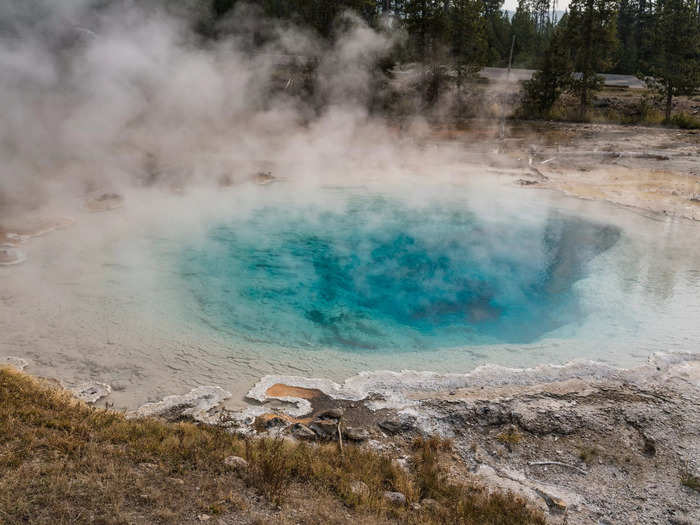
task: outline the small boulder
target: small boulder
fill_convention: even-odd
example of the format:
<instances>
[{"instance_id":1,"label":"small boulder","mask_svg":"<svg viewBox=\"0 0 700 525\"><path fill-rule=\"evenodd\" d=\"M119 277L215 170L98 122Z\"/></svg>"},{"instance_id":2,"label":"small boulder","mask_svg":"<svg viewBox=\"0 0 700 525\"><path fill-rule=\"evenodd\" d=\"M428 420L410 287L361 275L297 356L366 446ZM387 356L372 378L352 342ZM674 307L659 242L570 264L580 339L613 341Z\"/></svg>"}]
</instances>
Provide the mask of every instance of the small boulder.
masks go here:
<instances>
[{"instance_id":1,"label":"small boulder","mask_svg":"<svg viewBox=\"0 0 700 525\"><path fill-rule=\"evenodd\" d=\"M365 497L369 495L369 488L364 481L356 480L350 483L350 492L356 496Z\"/></svg>"},{"instance_id":2,"label":"small boulder","mask_svg":"<svg viewBox=\"0 0 700 525\"><path fill-rule=\"evenodd\" d=\"M292 436L298 439L303 440L314 440L317 436L315 432L305 425L300 423L295 423L289 429Z\"/></svg>"},{"instance_id":3,"label":"small boulder","mask_svg":"<svg viewBox=\"0 0 700 525\"><path fill-rule=\"evenodd\" d=\"M367 429L360 427L347 427L343 433L343 436L350 441L361 442L369 439L370 435Z\"/></svg>"},{"instance_id":4,"label":"small boulder","mask_svg":"<svg viewBox=\"0 0 700 525\"><path fill-rule=\"evenodd\" d=\"M410 423L394 420L386 420L378 422L378 426L384 431L392 435L410 431L414 428Z\"/></svg>"},{"instance_id":5,"label":"small boulder","mask_svg":"<svg viewBox=\"0 0 700 525\"><path fill-rule=\"evenodd\" d=\"M116 380L117 381L112 381L111 384L113 391L121 392L122 391L126 390L127 388L128 383L126 381Z\"/></svg>"},{"instance_id":6,"label":"small boulder","mask_svg":"<svg viewBox=\"0 0 700 525\"><path fill-rule=\"evenodd\" d=\"M326 410L320 413L316 416L316 420L327 420L331 419L340 420L342 417L344 412L343 409L338 407L339 408L334 408Z\"/></svg>"},{"instance_id":7,"label":"small boulder","mask_svg":"<svg viewBox=\"0 0 700 525\"><path fill-rule=\"evenodd\" d=\"M437 513L443 510L442 506L439 502L434 499L430 498L426 498L421 501L421 506L429 512L433 513Z\"/></svg>"},{"instance_id":8,"label":"small boulder","mask_svg":"<svg viewBox=\"0 0 700 525\"><path fill-rule=\"evenodd\" d=\"M259 429L269 430L276 428L286 427L288 423L286 420L281 417L274 415L267 415L258 417L255 426Z\"/></svg>"},{"instance_id":9,"label":"small boulder","mask_svg":"<svg viewBox=\"0 0 700 525\"><path fill-rule=\"evenodd\" d=\"M237 456L229 456L224 459L224 464L231 467L235 470L244 470L248 468L248 462L244 458Z\"/></svg>"},{"instance_id":10,"label":"small boulder","mask_svg":"<svg viewBox=\"0 0 700 525\"><path fill-rule=\"evenodd\" d=\"M332 420L316 420L308 426L319 438L324 439L333 439L337 435L338 423Z\"/></svg>"},{"instance_id":11,"label":"small boulder","mask_svg":"<svg viewBox=\"0 0 700 525\"><path fill-rule=\"evenodd\" d=\"M538 181L527 179L517 179L516 183L522 186L527 186L534 185L538 184Z\"/></svg>"},{"instance_id":12,"label":"small boulder","mask_svg":"<svg viewBox=\"0 0 700 525\"><path fill-rule=\"evenodd\" d=\"M161 402L148 403L137 409L133 416L140 417L160 417L170 421L178 421L193 420L211 424L220 422L220 418L211 412L224 400L231 397L231 393L217 386L200 386L183 395L173 395L165 397Z\"/></svg>"},{"instance_id":13,"label":"small boulder","mask_svg":"<svg viewBox=\"0 0 700 525\"><path fill-rule=\"evenodd\" d=\"M407 456L403 456L393 460L392 463L397 467L401 469L406 472L410 472L409 463L409 457Z\"/></svg>"},{"instance_id":14,"label":"small boulder","mask_svg":"<svg viewBox=\"0 0 700 525\"><path fill-rule=\"evenodd\" d=\"M89 382L78 386L72 390L73 395L79 399L87 403L93 403L110 394L112 390L110 385L98 382Z\"/></svg>"},{"instance_id":15,"label":"small boulder","mask_svg":"<svg viewBox=\"0 0 700 525\"><path fill-rule=\"evenodd\" d=\"M568 506L567 502L564 500L555 496L552 496L546 501L552 510L559 512L564 512L567 510Z\"/></svg>"},{"instance_id":16,"label":"small boulder","mask_svg":"<svg viewBox=\"0 0 700 525\"><path fill-rule=\"evenodd\" d=\"M407 500L404 494L400 492L390 491L384 491L384 499L389 503L396 506L401 506L406 505Z\"/></svg>"}]
</instances>

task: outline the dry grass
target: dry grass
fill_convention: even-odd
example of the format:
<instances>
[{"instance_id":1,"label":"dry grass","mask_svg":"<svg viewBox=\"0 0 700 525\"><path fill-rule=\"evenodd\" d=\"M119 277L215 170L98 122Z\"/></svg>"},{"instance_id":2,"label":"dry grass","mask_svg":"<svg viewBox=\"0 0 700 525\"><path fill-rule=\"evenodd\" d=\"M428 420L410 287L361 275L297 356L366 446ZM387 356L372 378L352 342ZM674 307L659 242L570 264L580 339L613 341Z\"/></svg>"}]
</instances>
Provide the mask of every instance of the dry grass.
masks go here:
<instances>
[{"instance_id":1,"label":"dry grass","mask_svg":"<svg viewBox=\"0 0 700 525\"><path fill-rule=\"evenodd\" d=\"M580 460L584 462L589 466L598 458L601 456L601 450L596 446L582 446L579 450L578 456Z\"/></svg>"},{"instance_id":2,"label":"dry grass","mask_svg":"<svg viewBox=\"0 0 700 525\"><path fill-rule=\"evenodd\" d=\"M439 459L450 445L435 438L414 442L414 472L406 472L386 456L355 446L346 446L342 455L334 444L319 446L268 439L245 440L217 428L184 423L167 423L152 419L128 420L120 413L90 408L64 393L20 373L0 368L0 523L94 523L111 524L134 523L183 523L201 514L247 517L246 522L286 522L290 510L304 523L378 523L393 522L416 523L511 524L544 523L544 518L511 495L490 494L481 487L448 481ZM438 505L420 510L392 506L383 499L384 490L404 492L409 504L427 497L436 500ZM222 461L231 454L246 457L250 465L246 471L236 471ZM365 494L352 493L351 484L360 479L370 488ZM259 509L267 509L266 517L255 517ZM256 502L256 493L265 496L261 503Z\"/></svg>"},{"instance_id":3,"label":"dry grass","mask_svg":"<svg viewBox=\"0 0 700 525\"><path fill-rule=\"evenodd\" d=\"M509 427L508 429L503 431L496 436L497 440L506 445L509 449L513 446L521 442L522 438L522 434L514 427Z\"/></svg>"}]
</instances>

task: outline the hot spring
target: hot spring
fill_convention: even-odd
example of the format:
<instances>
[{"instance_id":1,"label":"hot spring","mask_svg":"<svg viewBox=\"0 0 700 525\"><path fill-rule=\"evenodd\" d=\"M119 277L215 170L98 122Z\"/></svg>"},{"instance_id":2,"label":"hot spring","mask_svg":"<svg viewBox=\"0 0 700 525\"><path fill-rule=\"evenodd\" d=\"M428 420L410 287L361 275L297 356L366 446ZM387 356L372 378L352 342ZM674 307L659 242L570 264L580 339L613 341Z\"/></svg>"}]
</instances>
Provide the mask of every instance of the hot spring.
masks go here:
<instances>
[{"instance_id":1,"label":"hot spring","mask_svg":"<svg viewBox=\"0 0 700 525\"><path fill-rule=\"evenodd\" d=\"M525 217L519 221L503 221L475 213L456 198L414 207L389 196L325 189L320 195L336 201L339 193L347 193L334 210L313 202L297 208L262 205L245 217L225 222L207 231L205 243L184 250L178 272L209 325L250 341L300 348L333 348L356 352L404 352L470 345L532 343L578 320L584 313L577 284L587 276L589 263L615 245L621 235L619 229L550 210L545 217Z\"/></svg>"},{"instance_id":2,"label":"hot spring","mask_svg":"<svg viewBox=\"0 0 700 525\"><path fill-rule=\"evenodd\" d=\"M14 315L6 328L9 353L32 358L35 373L59 374L73 382L90 378L118 385L113 397L117 403L133 405L204 384L216 384L235 393L238 399L264 374L301 375L341 380L364 370L429 370L439 372L466 372L485 362L517 367L590 358L620 367L638 364L657 351L694 351L700 336L700 256L695 225L648 217L603 203L586 202L541 190L524 189L494 178L404 178L402 183L301 184L283 180L263 186L250 184L219 191L192 192L188 196L133 194L124 208L77 221L73 228L42 239L25 264L1 275L11 294L14 283L36 281L41 300L31 298L31 287L16 290L19 302L6 310Z\"/></svg>"}]
</instances>

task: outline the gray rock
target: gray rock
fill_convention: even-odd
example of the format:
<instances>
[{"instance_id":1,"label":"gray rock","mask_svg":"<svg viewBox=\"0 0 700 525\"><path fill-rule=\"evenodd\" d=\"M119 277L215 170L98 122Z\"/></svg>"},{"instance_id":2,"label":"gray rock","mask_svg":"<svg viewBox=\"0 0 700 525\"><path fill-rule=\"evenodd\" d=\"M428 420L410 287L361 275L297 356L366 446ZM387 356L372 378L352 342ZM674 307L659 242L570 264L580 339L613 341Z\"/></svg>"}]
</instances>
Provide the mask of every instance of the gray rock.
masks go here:
<instances>
[{"instance_id":1,"label":"gray rock","mask_svg":"<svg viewBox=\"0 0 700 525\"><path fill-rule=\"evenodd\" d=\"M502 425L511 422L512 418L510 410L499 402L483 401L477 401L473 408L473 414L468 414L465 416L469 419L475 419L481 426L489 426Z\"/></svg>"},{"instance_id":2,"label":"gray rock","mask_svg":"<svg viewBox=\"0 0 700 525\"><path fill-rule=\"evenodd\" d=\"M285 427L288 425L288 421L278 416L274 416L264 420L263 425L265 429L269 429Z\"/></svg>"},{"instance_id":3,"label":"gray rock","mask_svg":"<svg viewBox=\"0 0 700 525\"><path fill-rule=\"evenodd\" d=\"M110 394L112 390L110 385L98 382L87 382L71 390L74 396L87 403L93 403Z\"/></svg>"},{"instance_id":4,"label":"gray rock","mask_svg":"<svg viewBox=\"0 0 700 525\"><path fill-rule=\"evenodd\" d=\"M343 436L350 441L361 442L369 439L370 435L367 429L360 427L347 427L344 432Z\"/></svg>"},{"instance_id":5,"label":"gray rock","mask_svg":"<svg viewBox=\"0 0 700 525\"><path fill-rule=\"evenodd\" d=\"M350 483L350 489L351 493L358 496L365 497L369 495L369 487L362 481L357 480Z\"/></svg>"},{"instance_id":6,"label":"gray rock","mask_svg":"<svg viewBox=\"0 0 700 525\"><path fill-rule=\"evenodd\" d=\"M517 421L520 427L534 434L543 435L554 433L562 435L568 435L573 433L584 426L582 418L572 410L569 410L562 406L543 409L529 409L518 411L513 413L513 419Z\"/></svg>"},{"instance_id":7,"label":"gray rock","mask_svg":"<svg viewBox=\"0 0 700 525\"><path fill-rule=\"evenodd\" d=\"M414 426L409 423L396 420L386 420L378 422L378 426L383 430L388 433L393 435L414 430Z\"/></svg>"},{"instance_id":8,"label":"gray rock","mask_svg":"<svg viewBox=\"0 0 700 525\"><path fill-rule=\"evenodd\" d=\"M393 464L397 466L399 468L406 472L410 472L409 461L409 457L407 456L402 456L393 460Z\"/></svg>"},{"instance_id":9,"label":"gray rock","mask_svg":"<svg viewBox=\"0 0 700 525\"><path fill-rule=\"evenodd\" d=\"M289 429L292 436L298 439L305 440L314 440L317 436L315 432L305 425L298 423L294 423Z\"/></svg>"},{"instance_id":10,"label":"gray rock","mask_svg":"<svg viewBox=\"0 0 700 525\"><path fill-rule=\"evenodd\" d=\"M331 419L340 420L342 417L344 412L343 409L338 407L339 408L333 408L322 412L317 415L315 419L318 420L326 420Z\"/></svg>"},{"instance_id":11,"label":"gray rock","mask_svg":"<svg viewBox=\"0 0 700 525\"><path fill-rule=\"evenodd\" d=\"M383 496L386 501L393 505L400 506L406 505L407 500L404 494L400 492L385 491Z\"/></svg>"},{"instance_id":12,"label":"gray rock","mask_svg":"<svg viewBox=\"0 0 700 525\"><path fill-rule=\"evenodd\" d=\"M439 502L434 499L430 498L426 498L421 501L421 506L429 512L435 513L439 512L443 510L443 506Z\"/></svg>"},{"instance_id":13,"label":"gray rock","mask_svg":"<svg viewBox=\"0 0 700 525\"><path fill-rule=\"evenodd\" d=\"M218 419L210 415L210 411L217 406L224 400L231 397L230 393L217 386L201 386L191 390L188 394L167 396L160 402L144 404L134 413L138 417L162 417L170 421L177 421L185 419L193 419L204 423L213 424L218 423Z\"/></svg>"},{"instance_id":14,"label":"gray rock","mask_svg":"<svg viewBox=\"0 0 700 525\"><path fill-rule=\"evenodd\" d=\"M244 470L248 468L248 462L244 458L237 456L229 456L224 459L224 464L231 467L235 470Z\"/></svg>"},{"instance_id":15,"label":"gray rock","mask_svg":"<svg viewBox=\"0 0 700 525\"><path fill-rule=\"evenodd\" d=\"M333 439L337 434L337 429L338 425L336 421L332 420L316 420L308 426L319 438L324 439Z\"/></svg>"},{"instance_id":16,"label":"gray rock","mask_svg":"<svg viewBox=\"0 0 700 525\"><path fill-rule=\"evenodd\" d=\"M127 382L119 380L111 382L111 384L113 391L122 391L126 390L127 386Z\"/></svg>"}]
</instances>

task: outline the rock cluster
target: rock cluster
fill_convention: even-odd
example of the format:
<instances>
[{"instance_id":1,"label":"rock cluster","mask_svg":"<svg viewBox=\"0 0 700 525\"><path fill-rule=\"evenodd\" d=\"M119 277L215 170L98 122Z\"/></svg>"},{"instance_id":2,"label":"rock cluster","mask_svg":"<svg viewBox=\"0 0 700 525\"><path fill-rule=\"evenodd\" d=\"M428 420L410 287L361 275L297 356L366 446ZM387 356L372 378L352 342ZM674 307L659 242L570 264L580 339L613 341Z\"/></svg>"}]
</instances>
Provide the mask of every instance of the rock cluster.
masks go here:
<instances>
[{"instance_id":1,"label":"rock cluster","mask_svg":"<svg viewBox=\"0 0 700 525\"><path fill-rule=\"evenodd\" d=\"M393 505L400 506L406 505L406 497L403 493L394 491L386 491L383 496L385 500L389 503Z\"/></svg>"},{"instance_id":2,"label":"rock cluster","mask_svg":"<svg viewBox=\"0 0 700 525\"><path fill-rule=\"evenodd\" d=\"M170 421L177 421L189 419L211 424L219 423L212 411L224 400L231 397L231 393L224 390L217 386L202 386L191 390L188 394L167 396L162 401L141 406L132 416L141 417L160 417Z\"/></svg>"},{"instance_id":3,"label":"rock cluster","mask_svg":"<svg viewBox=\"0 0 700 525\"><path fill-rule=\"evenodd\" d=\"M344 419L344 409L340 407L336 407L318 412L312 419L301 422L287 416L283 417L273 414L262 414L256 419L255 428L260 432L264 432L271 435L287 435L298 440L309 441L329 441L338 440L340 431L340 438L344 441L359 443L369 440L371 436L370 430L363 426L353 426L347 425ZM407 429L405 424L396 423L400 428Z\"/></svg>"},{"instance_id":4,"label":"rock cluster","mask_svg":"<svg viewBox=\"0 0 700 525\"><path fill-rule=\"evenodd\" d=\"M112 390L111 386L100 382L93 381L84 383L70 390L75 397L87 403L94 403L100 399L110 394Z\"/></svg>"},{"instance_id":5,"label":"rock cluster","mask_svg":"<svg viewBox=\"0 0 700 525\"><path fill-rule=\"evenodd\" d=\"M248 468L248 463L245 459L238 456L229 456L224 459L224 464L236 470L242 471Z\"/></svg>"}]
</instances>

